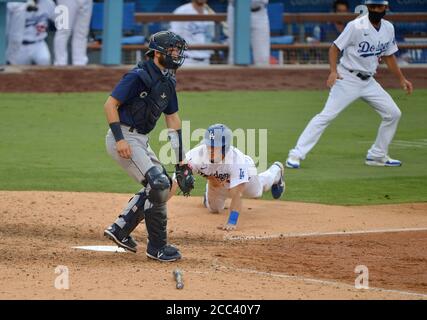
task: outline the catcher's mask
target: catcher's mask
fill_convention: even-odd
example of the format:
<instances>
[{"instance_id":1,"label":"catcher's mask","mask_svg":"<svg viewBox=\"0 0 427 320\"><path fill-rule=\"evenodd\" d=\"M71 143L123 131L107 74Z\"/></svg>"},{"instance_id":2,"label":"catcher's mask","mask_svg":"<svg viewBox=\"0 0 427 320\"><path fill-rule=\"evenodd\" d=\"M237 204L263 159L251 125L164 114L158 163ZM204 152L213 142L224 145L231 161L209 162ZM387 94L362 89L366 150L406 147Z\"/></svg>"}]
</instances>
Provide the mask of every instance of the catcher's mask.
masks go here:
<instances>
[{"instance_id":1,"label":"catcher's mask","mask_svg":"<svg viewBox=\"0 0 427 320\"><path fill-rule=\"evenodd\" d=\"M206 130L203 141L207 148L210 154L210 163L216 163L221 162L225 157L231 146L232 134L231 130L226 126L222 124L213 124Z\"/></svg>"},{"instance_id":2,"label":"catcher's mask","mask_svg":"<svg viewBox=\"0 0 427 320\"><path fill-rule=\"evenodd\" d=\"M170 31L161 31L152 35L149 42L149 49L145 54L151 58L155 57L154 56L154 51L161 52L165 57L164 62L164 67L168 69L176 69L180 67L184 62L185 58L184 51L188 49L188 45L184 39L178 35Z\"/></svg>"}]
</instances>

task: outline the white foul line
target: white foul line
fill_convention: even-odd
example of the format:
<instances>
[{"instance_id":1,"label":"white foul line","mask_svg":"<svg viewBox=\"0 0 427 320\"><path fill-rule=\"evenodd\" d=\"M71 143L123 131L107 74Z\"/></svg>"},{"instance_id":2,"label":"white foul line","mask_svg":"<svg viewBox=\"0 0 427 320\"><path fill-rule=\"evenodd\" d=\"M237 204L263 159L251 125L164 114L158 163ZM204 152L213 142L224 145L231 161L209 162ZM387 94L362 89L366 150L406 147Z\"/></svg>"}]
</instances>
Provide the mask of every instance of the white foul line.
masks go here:
<instances>
[{"instance_id":1,"label":"white foul line","mask_svg":"<svg viewBox=\"0 0 427 320\"><path fill-rule=\"evenodd\" d=\"M357 289L353 286L346 283L336 281L328 280L323 280L298 276L289 275L282 273L270 272L266 272L249 269L231 267L223 265L218 264L217 258L213 263L218 268L228 269L232 271L248 273L288 279L306 282L311 283L323 284L328 285L336 285L348 288L359 291L360 290L362 291L367 290L381 292L394 293L404 295L416 296L422 298L427 298L427 294L418 293L406 291L397 290L380 288L376 287L370 287L366 289Z\"/></svg>"},{"instance_id":2,"label":"white foul line","mask_svg":"<svg viewBox=\"0 0 427 320\"><path fill-rule=\"evenodd\" d=\"M323 233L319 232L305 233L285 233L277 234L262 236L255 236L257 235L251 236L224 236L224 240L236 241L241 240L261 240L272 239L285 238L308 237L324 236L345 235L361 234L382 233L410 232L417 231L427 231L427 228L399 228L395 229L379 229L367 230L345 231L327 232Z\"/></svg>"}]
</instances>

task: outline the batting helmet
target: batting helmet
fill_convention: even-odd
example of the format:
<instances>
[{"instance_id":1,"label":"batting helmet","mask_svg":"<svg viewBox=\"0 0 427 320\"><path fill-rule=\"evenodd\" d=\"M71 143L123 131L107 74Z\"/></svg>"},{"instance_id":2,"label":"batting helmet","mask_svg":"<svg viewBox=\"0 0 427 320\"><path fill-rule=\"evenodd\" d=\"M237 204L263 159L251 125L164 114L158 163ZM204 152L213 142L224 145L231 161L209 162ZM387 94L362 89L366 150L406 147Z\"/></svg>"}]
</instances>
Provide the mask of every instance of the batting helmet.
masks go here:
<instances>
[{"instance_id":1,"label":"batting helmet","mask_svg":"<svg viewBox=\"0 0 427 320\"><path fill-rule=\"evenodd\" d=\"M389 4L388 1L384 0L365 0L365 5L387 5Z\"/></svg>"},{"instance_id":2,"label":"batting helmet","mask_svg":"<svg viewBox=\"0 0 427 320\"><path fill-rule=\"evenodd\" d=\"M149 57L153 58L155 50L165 55L165 67L169 69L176 69L180 67L184 62L185 58L184 51L188 49L188 45L184 39L178 35L170 31L161 31L154 34L150 37L149 46L148 44L149 49L146 53ZM178 56L173 57L169 49L176 48L178 51Z\"/></svg>"},{"instance_id":3,"label":"batting helmet","mask_svg":"<svg viewBox=\"0 0 427 320\"><path fill-rule=\"evenodd\" d=\"M212 148L211 151L213 153L214 148L220 147L222 152L222 158L229 150L231 145L232 137L232 131L228 127L223 124L213 124L206 130L203 141L206 146ZM211 163L215 159L213 154L211 154Z\"/></svg>"}]
</instances>

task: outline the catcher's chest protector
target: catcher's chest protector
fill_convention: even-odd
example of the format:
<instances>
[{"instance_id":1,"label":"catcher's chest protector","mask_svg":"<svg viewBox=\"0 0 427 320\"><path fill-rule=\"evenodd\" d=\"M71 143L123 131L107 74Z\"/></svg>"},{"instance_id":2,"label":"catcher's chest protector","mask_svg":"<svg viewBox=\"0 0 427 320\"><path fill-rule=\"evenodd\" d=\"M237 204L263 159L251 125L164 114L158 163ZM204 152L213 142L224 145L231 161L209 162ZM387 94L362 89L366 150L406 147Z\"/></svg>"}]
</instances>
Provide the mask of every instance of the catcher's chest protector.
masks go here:
<instances>
[{"instance_id":1,"label":"catcher's chest protector","mask_svg":"<svg viewBox=\"0 0 427 320\"><path fill-rule=\"evenodd\" d=\"M175 79L169 74L164 75L155 66L151 60L137 66L140 68L138 74L143 83L145 88L143 92L137 97L128 102L126 106L130 112L135 124L135 128L139 134L147 134L154 129L157 121L163 112L167 107L172 96L175 92Z\"/></svg>"}]
</instances>

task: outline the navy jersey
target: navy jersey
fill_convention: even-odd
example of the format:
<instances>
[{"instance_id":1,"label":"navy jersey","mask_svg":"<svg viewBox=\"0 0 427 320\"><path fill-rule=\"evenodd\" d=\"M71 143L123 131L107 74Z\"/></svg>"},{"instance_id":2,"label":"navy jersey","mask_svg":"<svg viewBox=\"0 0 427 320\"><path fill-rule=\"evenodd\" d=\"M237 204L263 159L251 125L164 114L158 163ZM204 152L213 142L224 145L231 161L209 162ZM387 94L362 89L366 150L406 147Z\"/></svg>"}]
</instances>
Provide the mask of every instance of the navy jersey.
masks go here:
<instances>
[{"instance_id":1,"label":"navy jersey","mask_svg":"<svg viewBox=\"0 0 427 320\"><path fill-rule=\"evenodd\" d=\"M135 68L124 75L120 81L116 86L112 92L111 96L119 101L121 105L126 103L132 99L136 97L140 96L140 94L146 90L144 83L138 75L138 70L139 69ZM163 112L168 115L172 114L178 111L178 101L177 96L175 91L171 98L167 107ZM128 113L127 109L119 107L118 111L119 111L120 122L130 126L134 126L132 118ZM155 66L159 73L161 72L159 68Z\"/></svg>"}]
</instances>

